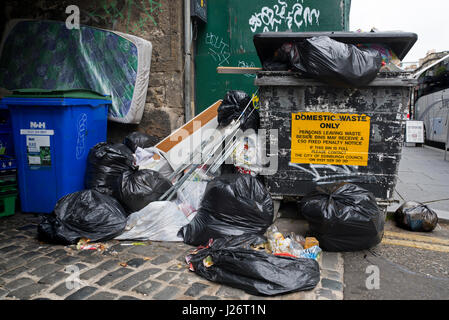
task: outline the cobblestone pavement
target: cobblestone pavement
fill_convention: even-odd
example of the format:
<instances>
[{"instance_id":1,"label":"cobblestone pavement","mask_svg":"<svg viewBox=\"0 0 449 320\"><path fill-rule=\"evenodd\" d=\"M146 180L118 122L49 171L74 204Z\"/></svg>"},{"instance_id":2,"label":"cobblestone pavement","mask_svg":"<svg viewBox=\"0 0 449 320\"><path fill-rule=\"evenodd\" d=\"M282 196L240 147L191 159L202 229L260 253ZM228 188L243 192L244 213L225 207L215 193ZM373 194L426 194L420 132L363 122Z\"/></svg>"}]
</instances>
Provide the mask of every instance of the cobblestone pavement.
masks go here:
<instances>
[{"instance_id":1,"label":"cobblestone pavement","mask_svg":"<svg viewBox=\"0 0 449 320\"><path fill-rule=\"evenodd\" d=\"M273 297L251 296L240 290L208 281L188 270L184 256L195 248L180 242L173 243L144 241L144 245L124 245L132 242L112 240L104 243L106 249L102 251L78 250L73 246L51 245L37 241L37 226L41 219L38 215L17 213L13 216L0 218L0 299L9 300L33 300L37 299L66 300L133 300L137 299L164 300L262 300L266 299L287 300L343 299L343 260L341 254L324 252L319 259L321 270L321 281L314 290L294 293ZM74 273L78 268L81 286L68 289L73 283ZM278 219L280 224L292 225L289 221Z\"/></svg>"}]
</instances>

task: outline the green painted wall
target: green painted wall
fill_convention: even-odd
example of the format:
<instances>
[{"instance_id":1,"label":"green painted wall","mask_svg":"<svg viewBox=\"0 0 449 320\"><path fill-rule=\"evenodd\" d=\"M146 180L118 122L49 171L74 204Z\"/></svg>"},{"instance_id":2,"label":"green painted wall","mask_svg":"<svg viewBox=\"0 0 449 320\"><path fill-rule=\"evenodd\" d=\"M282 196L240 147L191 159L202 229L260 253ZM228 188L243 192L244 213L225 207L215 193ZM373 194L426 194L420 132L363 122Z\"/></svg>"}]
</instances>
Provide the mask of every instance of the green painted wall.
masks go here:
<instances>
[{"instance_id":1,"label":"green painted wall","mask_svg":"<svg viewBox=\"0 0 449 320\"><path fill-rule=\"evenodd\" d=\"M196 115L216 101L223 98L227 90L243 90L250 94L255 92L256 88L253 83L255 75L237 75L217 74L216 69L219 66L246 67L260 67L261 65L253 44L253 34L269 31L344 31L349 30L349 22L350 0L209 0L207 4L208 8L208 24L198 24L197 40L195 54L195 95Z\"/></svg>"}]
</instances>

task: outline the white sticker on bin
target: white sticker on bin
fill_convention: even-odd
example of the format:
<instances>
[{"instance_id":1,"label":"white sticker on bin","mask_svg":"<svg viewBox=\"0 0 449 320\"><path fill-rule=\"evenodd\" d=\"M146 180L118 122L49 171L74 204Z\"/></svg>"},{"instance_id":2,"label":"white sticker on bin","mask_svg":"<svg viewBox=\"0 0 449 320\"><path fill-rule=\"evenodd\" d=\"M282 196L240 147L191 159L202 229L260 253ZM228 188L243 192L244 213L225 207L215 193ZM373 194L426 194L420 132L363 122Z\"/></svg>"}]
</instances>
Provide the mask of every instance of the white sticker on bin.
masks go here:
<instances>
[{"instance_id":1,"label":"white sticker on bin","mask_svg":"<svg viewBox=\"0 0 449 320\"><path fill-rule=\"evenodd\" d=\"M54 135L54 130L43 130L25 129L21 129L20 132L21 135Z\"/></svg>"}]
</instances>

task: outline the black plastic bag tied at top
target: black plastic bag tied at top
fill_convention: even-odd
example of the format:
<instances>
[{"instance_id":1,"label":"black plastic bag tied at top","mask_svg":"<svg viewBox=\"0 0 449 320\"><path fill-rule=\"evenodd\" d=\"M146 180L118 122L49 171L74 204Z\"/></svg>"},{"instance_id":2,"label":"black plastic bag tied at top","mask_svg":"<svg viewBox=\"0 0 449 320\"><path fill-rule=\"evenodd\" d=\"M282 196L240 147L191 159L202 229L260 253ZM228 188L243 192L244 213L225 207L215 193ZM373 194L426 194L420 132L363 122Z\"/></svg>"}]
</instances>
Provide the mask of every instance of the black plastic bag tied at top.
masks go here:
<instances>
[{"instance_id":1,"label":"black plastic bag tied at top","mask_svg":"<svg viewBox=\"0 0 449 320\"><path fill-rule=\"evenodd\" d=\"M195 253L187 256L186 261L189 265L191 271L210 281L219 283L243 290L249 294L270 296L313 289L320 282L320 269L318 263L315 259L283 257L277 256L252 249L250 246L267 241L263 236L251 234L236 236L229 236L212 240L208 247L199 250Z\"/></svg>"},{"instance_id":2,"label":"black plastic bag tied at top","mask_svg":"<svg viewBox=\"0 0 449 320\"><path fill-rule=\"evenodd\" d=\"M118 180L118 188L117 186L118 193L117 198L129 212L136 212L144 208L150 203L154 201L158 201L161 196L169 189L172 187L172 183L158 172L153 170L145 169L144 170L132 171L126 171L122 173Z\"/></svg>"},{"instance_id":3,"label":"black plastic bag tied at top","mask_svg":"<svg viewBox=\"0 0 449 320\"><path fill-rule=\"evenodd\" d=\"M308 222L311 235L317 238L322 249L326 251L355 251L368 249L380 243L382 239L384 230L384 218L382 212L378 206L374 195L370 192L354 184L347 183L343 184L319 187L314 191L305 196L299 203L301 213Z\"/></svg>"},{"instance_id":4,"label":"black plastic bag tied at top","mask_svg":"<svg viewBox=\"0 0 449 320\"><path fill-rule=\"evenodd\" d=\"M128 147L123 144L111 144L103 142L94 146L89 152L85 176L85 185L86 189L95 189L106 194L117 196L118 192L118 179L122 174L124 172L130 170L136 170L139 168L135 164L133 153Z\"/></svg>"},{"instance_id":5,"label":"black plastic bag tied at top","mask_svg":"<svg viewBox=\"0 0 449 320\"><path fill-rule=\"evenodd\" d=\"M126 226L127 217L125 211L119 202L115 198L99 192L95 190L84 190L67 195L63 197L58 201L52 214L43 217L42 221L38 227L38 235L39 239L53 243L66 244L75 244L80 238L86 238L93 242L110 240L122 233Z\"/></svg>"},{"instance_id":6,"label":"black plastic bag tied at top","mask_svg":"<svg viewBox=\"0 0 449 320\"><path fill-rule=\"evenodd\" d=\"M227 174L216 178L208 183L202 200L200 208L192 221L181 229L179 233L183 238L186 244L195 245L205 245L212 238L214 239L230 235L255 234L263 234L272 223L274 212L273 202L271 196L260 181L256 178L249 175L237 174Z\"/></svg>"},{"instance_id":7,"label":"black plastic bag tied at top","mask_svg":"<svg viewBox=\"0 0 449 320\"><path fill-rule=\"evenodd\" d=\"M417 231L428 232L433 231L436 227L438 223L438 217L436 213L430 208L426 205L422 203L412 201L408 201L403 204L395 211L394 216L395 221L398 226L405 229L412 231Z\"/></svg>"},{"instance_id":8,"label":"black plastic bag tied at top","mask_svg":"<svg viewBox=\"0 0 449 320\"><path fill-rule=\"evenodd\" d=\"M243 91L237 90L232 90L227 92L222 102L217 111L217 120L220 126L224 127L229 125L232 121L240 118L240 129L243 131L250 129L257 131L260 125L260 120L259 111L255 109L252 103L252 98L247 94Z\"/></svg>"}]
</instances>

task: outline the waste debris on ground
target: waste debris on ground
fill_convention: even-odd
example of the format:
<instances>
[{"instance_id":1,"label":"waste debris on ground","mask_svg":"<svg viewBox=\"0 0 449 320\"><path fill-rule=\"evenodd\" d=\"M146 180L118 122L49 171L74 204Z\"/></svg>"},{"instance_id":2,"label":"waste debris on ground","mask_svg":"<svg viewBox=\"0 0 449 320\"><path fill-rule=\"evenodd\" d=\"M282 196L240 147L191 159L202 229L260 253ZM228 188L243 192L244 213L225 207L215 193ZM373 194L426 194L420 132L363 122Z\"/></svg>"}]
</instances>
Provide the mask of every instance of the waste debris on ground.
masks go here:
<instances>
[{"instance_id":1,"label":"waste debris on ground","mask_svg":"<svg viewBox=\"0 0 449 320\"><path fill-rule=\"evenodd\" d=\"M276 226L272 225L267 231L267 242L264 244L262 244L264 249L268 253L281 256L289 256L299 258L299 257L306 258L318 259L322 251L317 240L315 238L311 238L307 237L306 239L300 235L296 235L295 233L291 233L285 237L281 232L279 232ZM258 249L257 247L254 249Z\"/></svg>"},{"instance_id":2,"label":"waste debris on ground","mask_svg":"<svg viewBox=\"0 0 449 320\"><path fill-rule=\"evenodd\" d=\"M198 248L186 257L186 261L191 271L210 281L220 283L243 290L249 294L270 296L313 289L320 282L320 268L318 262L314 259L285 256L278 256L268 253L263 250L254 250L258 245L267 242L266 238L260 235L252 234L245 234L237 236L228 236L209 241L207 245Z\"/></svg>"},{"instance_id":3,"label":"waste debris on ground","mask_svg":"<svg viewBox=\"0 0 449 320\"><path fill-rule=\"evenodd\" d=\"M402 228L412 231L426 232L430 232L434 230L438 223L438 217L436 213L429 207L423 203L411 201L407 201L400 206L394 213L394 218L397 225Z\"/></svg>"},{"instance_id":4,"label":"waste debris on ground","mask_svg":"<svg viewBox=\"0 0 449 320\"><path fill-rule=\"evenodd\" d=\"M384 219L381 211L377 204L376 200L372 193L354 184L346 183L318 187L314 191L303 197L299 203L299 208L303 217L309 222L309 231L319 242L320 247L324 250L329 251L354 251L368 249L380 243L382 239L384 231Z\"/></svg>"},{"instance_id":5,"label":"waste debris on ground","mask_svg":"<svg viewBox=\"0 0 449 320\"><path fill-rule=\"evenodd\" d=\"M100 251L102 252L105 251L107 247L105 244L99 243L91 243L91 239L81 238L78 242L75 249L83 251L85 250Z\"/></svg>"},{"instance_id":6,"label":"waste debris on ground","mask_svg":"<svg viewBox=\"0 0 449 320\"><path fill-rule=\"evenodd\" d=\"M195 245L205 245L212 238L214 239L230 235L240 235L249 233L258 234L263 234L272 223L274 212L273 202L271 196L260 181L256 178L249 175L235 174L230 174L214 178L207 186L201 204L200 208L191 222L180 230L180 235L186 244Z\"/></svg>"},{"instance_id":7,"label":"waste debris on ground","mask_svg":"<svg viewBox=\"0 0 449 320\"><path fill-rule=\"evenodd\" d=\"M52 214L43 216L41 223L38 226L38 234L39 240L60 244L75 244L82 238L90 239L90 242L96 242L109 240L122 233L126 226L127 216L125 211L118 201L109 195L103 194L95 190L83 190L65 196L58 201Z\"/></svg>"}]
</instances>

